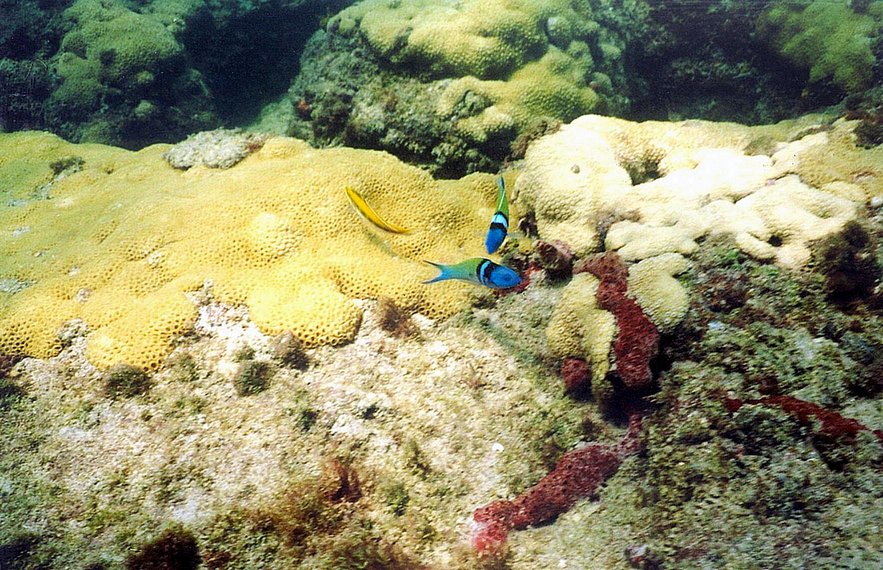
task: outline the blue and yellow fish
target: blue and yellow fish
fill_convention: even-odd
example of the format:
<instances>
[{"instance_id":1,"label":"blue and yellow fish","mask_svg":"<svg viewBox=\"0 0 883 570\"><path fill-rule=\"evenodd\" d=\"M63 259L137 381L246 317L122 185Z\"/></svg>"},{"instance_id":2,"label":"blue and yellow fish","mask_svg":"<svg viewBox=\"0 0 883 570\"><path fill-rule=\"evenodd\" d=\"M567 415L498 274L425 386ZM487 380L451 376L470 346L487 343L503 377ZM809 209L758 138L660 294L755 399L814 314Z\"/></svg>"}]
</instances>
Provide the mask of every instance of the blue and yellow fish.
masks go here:
<instances>
[{"instance_id":1,"label":"blue and yellow fish","mask_svg":"<svg viewBox=\"0 0 883 570\"><path fill-rule=\"evenodd\" d=\"M505 239L508 231L509 219L509 211L504 180L502 176L498 177L498 193L496 210L492 218L486 238L485 246L488 253L493 253L498 250Z\"/></svg>"},{"instance_id":2,"label":"blue and yellow fish","mask_svg":"<svg viewBox=\"0 0 883 570\"><path fill-rule=\"evenodd\" d=\"M510 268L497 264L490 260L482 258L471 258L456 264L446 265L426 261L440 270L440 274L436 277L423 283L432 283L450 279L458 279L496 289L504 289L514 287L520 284L522 280L519 274Z\"/></svg>"}]
</instances>

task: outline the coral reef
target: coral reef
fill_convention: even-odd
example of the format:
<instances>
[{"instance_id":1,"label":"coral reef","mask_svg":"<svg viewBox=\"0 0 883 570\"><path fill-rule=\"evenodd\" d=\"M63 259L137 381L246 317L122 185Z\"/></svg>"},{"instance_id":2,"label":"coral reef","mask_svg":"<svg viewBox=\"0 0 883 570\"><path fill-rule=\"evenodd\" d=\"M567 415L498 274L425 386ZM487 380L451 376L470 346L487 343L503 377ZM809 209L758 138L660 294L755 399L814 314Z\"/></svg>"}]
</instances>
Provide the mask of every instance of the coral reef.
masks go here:
<instances>
[{"instance_id":1,"label":"coral reef","mask_svg":"<svg viewBox=\"0 0 883 570\"><path fill-rule=\"evenodd\" d=\"M383 149L449 178L473 171L495 169L509 152L512 141L537 130L539 124L572 119L591 110L624 110L628 104L628 85L623 67L624 44L644 23L646 10L620 10L611 18L604 5L556 0L537 2L467 2L441 5L414 0L391 4L374 0L360 3L337 14L309 42L302 55L300 72L292 86L290 100L295 109L289 133L323 144L345 143L349 145Z\"/></svg>"},{"instance_id":2,"label":"coral reef","mask_svg":"<svg viewBox=\"0 0 883 570\"><path fill-rule=\"evenodd\" d=\"M731 124L694 121L679 123L632 123L617 119L586 115L532 145L526 155L524 169L514 188L517 204L535 213L540 238L565 241L579 257L602 249L600 226L608 216L621 218L607 227L603 245L631 262L667 253L691 254L699 247L696 241L710 234L733 234L741 249L760 259L769 259L788 267L802 267L811 259L809 243L839 231L845 223L856 217L859 206L871 197L883 194L880 149L861 150L848 138L855 123L840 122L832 129L804 134L808 119L762 127L745 127ZM770 136L779 141L773 155L746 155L742 149L761 136ZM593 212L587 225L586 212Z\"/></svg>"},{"instance_id":3,"label":"coral reef","mask_svg":"<svg viewBox=\"0 0 883 570\"><path fill-rule=\"evenodd\" d=\"M0 23L0 130L48 129L71 140L110 143L133 149L157 142L176 142L193 132L217 127L220 122L244 126L256 118L263 106L284 93L296 68L299 51L310 34L320 27L320 19L327 9L340 9L350 2L343 0L237 2L228 0L207 3L188 0L146 0L138 3L121 0L80 0L64 2L27 1L3 3L4 22Z\"/></svg>"},{"instance_id":4,"label":"coral reef","mask_svg":"<svg viewBox=\"0 0 883 570\"><path fill-rule=\"evenodd\" d=\"M644 314L640 306L631 298L626 295L628 288L628 268L616 253L608 253L586 260L575 270L589 272L599 279L596 295L598 305L615 316L617 331L612 349L615 356L615 369L619 378L628 389L635 390L648 387L653 378L650 363L657 353L659 338L659 334L654 324Z\"/></svg>"},{"instance_id":5,"label":"coral reef","mask_svg":"<svg viewBox=\"0 0 883 570\"><path fill-rule=\"evenodd\" d=\"M172 32L156 18L130 9L120 1L78 0L63 12L67 31L52 66L60 82L47 101L48 125L65 137L78 140L112 143L137 148L158 140L180 139L191 131L212 127L217 120L210 99L204 97L205 89L201 75L187 66L184 48Z\"/></svg>"},{"instance_id":6,"label":"coral reef","mask_svg":"<svg viewBox=\"0 0 883 570\"><path fill-rule=\"evenodd\" d=\"M289 329L306 347L351 341L363 315L352 299L387 296L406 311L438 316L455 313L467 301L468 284L448 284L432 287L422 284L430 270L419 261L425 258L442 260L480 255L481 242L470 237L485 227L493 205L495 179L489 175L473 175L458 181L436 183L427 174L382 153L344 149L315 151L296 139L273 138L249 158L222 172L196 167L182 173L165 164L161 157L168 147L154 146L135 154L103 147L77 147L45 134L9 134L0 139L4 154L0 177L12 190L13 201L0 205L0 224L15 230L0 237L0 277L28 284L25 289L0 300L0 352L46 357L60 350L56 331L68 320L81 317L88 328L88 350L91 361L104 369L120 362L155 370L171 350L171 342L189 328L198 314L198 293L208 281L214 299L233 305L245 303L264 332L277 335ZM356 187L391 221L407 220L412 234L379 238L350 210L343 188ZM82 170L55 179L49 165L72 154L82 158ZM52 200L28 200L34 188L52 179Z\"/></svg>"}]
</instances>

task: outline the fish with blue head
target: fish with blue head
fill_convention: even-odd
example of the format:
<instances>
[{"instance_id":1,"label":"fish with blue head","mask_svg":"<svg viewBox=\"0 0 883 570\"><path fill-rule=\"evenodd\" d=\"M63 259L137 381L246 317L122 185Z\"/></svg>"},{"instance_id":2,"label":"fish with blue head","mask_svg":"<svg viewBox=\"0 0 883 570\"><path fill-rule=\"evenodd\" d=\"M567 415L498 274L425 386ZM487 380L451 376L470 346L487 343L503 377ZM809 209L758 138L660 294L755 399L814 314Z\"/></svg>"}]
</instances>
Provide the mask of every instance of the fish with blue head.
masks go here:
<instances>
[{"instance_id":1,"label":"fish with blue head","mask_svg":"<svg viewBox=\"0 0 883 570\"><path fill-rule=\"evenodd\" d=\"M504 180L502 176L498 176L498 188L496 210L492 218L486 238L485 245L486 249L489 254L497 251L507 236L509 221L509 209Z\"/></svg>"},{"instance_id":2,"label":"fish with blue head","mask_svg":"<svg viewBox=\"0 0 883 570\"><path fill-rule=\"evenodd\" d=\"M423 283L432 283L452 279L457 279L495 289L508 289L519 285L522 281L520 275L512 269L498 264L484 258L472 258L455 264L447 265L426 261L441 271L439 275Z\"/></svg>"}]
</instances>

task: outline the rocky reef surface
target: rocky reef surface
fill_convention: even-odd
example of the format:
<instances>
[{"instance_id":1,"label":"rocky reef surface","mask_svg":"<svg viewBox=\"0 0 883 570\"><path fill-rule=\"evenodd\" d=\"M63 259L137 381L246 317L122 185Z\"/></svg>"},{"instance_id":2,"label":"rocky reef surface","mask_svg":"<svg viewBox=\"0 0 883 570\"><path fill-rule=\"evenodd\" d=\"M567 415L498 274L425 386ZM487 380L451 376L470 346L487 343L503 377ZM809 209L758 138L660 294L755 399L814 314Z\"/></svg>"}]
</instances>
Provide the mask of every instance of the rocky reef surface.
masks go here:
<instances>
[{"instance_id":1,"label":"rocky reef surface","mask_svg":"<svg viewBox=\"0 0 883 570\"><path fill-rule=\"evenodd\" d=\"M883 333L880 281L883 258L883 157L856 144L859 122L818 115L758 128L702 121L643 123L586 115L533 142L520 166L508 172L513 232L498 259L522 272L526 284L504 293L450 283L423 285L425 254L450 261L478 249L493 209L494 177L478 174L441 182L383 152L311 148L302 141L218 131L173 147L158 145L135 153L98 145L72 145L43 133L4 134L0 236L0 375L0 559L13 568L530 568L560 566L582 568L876 566L883 557L877 538L881 504ZM390 221L410 224L408 236L380 236L349 210L342 196L347 185L356 185Z\"/></svg>"}]
</instances>

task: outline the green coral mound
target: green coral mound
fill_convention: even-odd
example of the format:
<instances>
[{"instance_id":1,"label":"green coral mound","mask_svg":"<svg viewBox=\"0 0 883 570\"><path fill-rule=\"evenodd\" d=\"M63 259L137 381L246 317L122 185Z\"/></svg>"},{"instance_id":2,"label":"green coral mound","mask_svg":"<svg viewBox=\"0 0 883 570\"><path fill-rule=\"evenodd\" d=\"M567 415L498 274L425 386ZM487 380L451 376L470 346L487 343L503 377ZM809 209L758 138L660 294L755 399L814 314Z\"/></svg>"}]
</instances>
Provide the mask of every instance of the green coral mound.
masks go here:
<instances>
[{"instance_id":1,"label":"green coral mound","mask_svg":"<svg viewBox=\"0 0 883 570\"><path fill-rule=\"evenodd\" d=\"M630 44L647 29L648 8L614 11L602 2L583 0L545 0L537 3L522 0L458 1L401 0L396 2L366 0L338 13L308 42L301 59L300 72L290 91L294 112L288 132L320 145L337 144L386 150L448 178L465 172L495 170L506 157L513 141L545 120L570 120L590 112L624 112L630 105L634 84L625 73Z\"/></svg>"},{"instance_id":2,"label":"green coral mound","mask_svg":"<svg viewBox=\"0 0 883 570\"><path fill-rule=\"evenodd\" d=\"M183 53L183 49L172 34L155 18L128 10L122 5L94 0L79 0L66 11L67 18L77 26L64 37L63 44L67 51L96 64L101 73L95 79L103 84L121 87L135 88L153 83L156 75L176 66Z\"/></svg>"},{"instance_id":3,"label":"green coral mound","mask_svg":"<svg viewBox=\"0 0 883 570\"><path fill-rule=\"evenodd\" d=\"M786 2L777 2L761 16L758 22L758 34L771 48L795 65L809 71L810 82L830 81L848 93L858 92L868 87L872 81L875 58L871 48L871 40L883 22L883 2L871 2L866 14L857 13L844 2L831 2L827 0L816 0L807 6Z\"/></svg>"},{"instance_id":4,"label":"green coral mound","mask_svg":"<svg viewBox=\"0 0 883 570\"><path fill-rule=\"evenodd\" d=\"M595 107L599 99L593 89L579 86L588 69L588 65L553 47L541 60L527 64L512 75L508 81L482 81L472 75L453 81L445 91L437 109L440 115L456 118L456 128L470 141L480 143L502 135L524 132L531 123L539 117L554 117L565 121L574 119L587 110ZM469 100L477 96L488 105L477 114L459 118L463 109L469 107Z\"/></svg>"},{"instance_id":5,"label":"green coral mound","mask_svg":"<svg viewBox=\"0 0 883 570\"><path fill-rule=\"evenodd\" d=\"M482 78L502 78L543 54L549 45L550 39L565 47L576 37L586 37L599 27L590 18L591 12L588 2L577 0L548 0L541 2L521 0L512 2L473 0L462 2L437 2L429 0L406 0L398 3L385 0L368 0L346 10L337 17L344 28L357 26L369 44L379 56L396 64L414 65L437 77L473 75Z\"/></svg>"},{"instance_id":6,"label":"green coral mound","mask_svg":"<svg viewBox=\"0 0 883 570\"><path fill-rule=\"evenodd\" d=\"M98 108L102 98L115 89L128 92L149 90L157 80L157 76L171 71L180 64L183 50L172 34L155 18L130 11L122 5L94 0L78 0L64 14L74 27L63 38L57 70L63 84L53 93L51 103L74 117L82 117Z\"/></svg>"}]
</instances>

